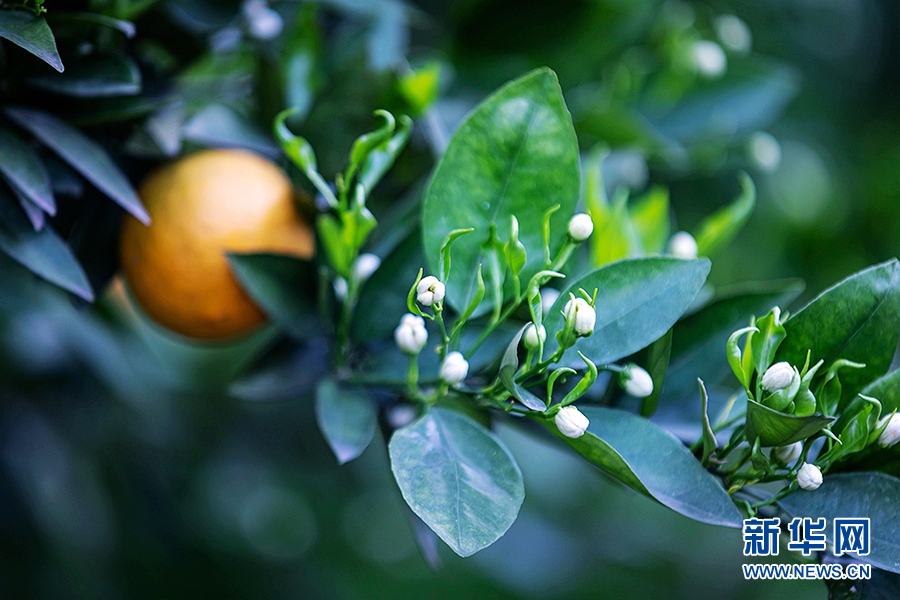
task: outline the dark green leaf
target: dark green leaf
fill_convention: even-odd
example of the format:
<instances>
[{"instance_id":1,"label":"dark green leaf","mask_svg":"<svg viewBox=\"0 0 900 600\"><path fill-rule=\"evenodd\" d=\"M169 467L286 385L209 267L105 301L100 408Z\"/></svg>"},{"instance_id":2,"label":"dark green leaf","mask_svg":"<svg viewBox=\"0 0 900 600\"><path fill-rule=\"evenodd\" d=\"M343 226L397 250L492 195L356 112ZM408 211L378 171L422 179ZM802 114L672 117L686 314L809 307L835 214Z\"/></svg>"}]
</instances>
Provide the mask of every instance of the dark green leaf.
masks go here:
<instances>
[{"instance_id":1,"label":"dark green leaf","mask_svg":"<svg viewBox=\"0 0 900 600\"><path fill-rule=\"evenodd\" d=\"M6 191L0 189L0 250L44 279L74 293L87 301L93 301L94 297L93 291L86 275L71 249L52 227L46 226L36 232L15 202Z\"/></svg>"},{"instance_id":2,"label":"dark green leaf","mask_svg":"<svg viewBox=\"0 0 900 600\"><path fill-rule=\"evenodd\" d=\"M306 398L326 374L330 366L330 352L327 343L323 337L309 339L298 347L294 342L286 340L277 345L260 359L249 369L230 384L228 390L229 394L243 401L259 402L295 401L299 398Z\"/></svg>"},{"instance_id":3,"label":"dark green leaf","mask_svg":"<svg viewBox=\"0 0 900 600\"><path fill-rule=\"evenodd\" d=\"M277 149L263 130L257 127L251 122L228 107L218 104L212 104L205 107L192 116L184 125L182 131L184 138L205 146L216 147L222 146L244 148L270 156L277 155Z\"/></svg>"},{"instance_id":4,"label":"dark green leaf","mask_svg":"<svg viewBox=\"0 0 900 600\"><path fill-rule=\"evenodd\" d=\"M862 392L864 395L876 398L882 403L882 414L888 414L895 410L900 411L900 369L896 369L878 379L866 386Z\"/></svg>"},{"instance_id":5,"label":"dark green leaf","mask_svg":"<svg viewBox=\"0 0 900 600\"><path fill-rule=\"evenodd\" d=\"M56 214L56 204L50 184L49 176L42 162L32 148L6 129L0 128L0 171L10 183L28 199L52 216Z\"/></svg>"},{"instance_id":6,"label":"dark green leaf","mask_svg":"<svg viewBox=\"0 0 900 600\"><path fill-rule=\"evenodd\" d=\"M47 147L51 149L95 186L143 223L149 225L150 219L134 189L128 179L115 163L105 149L91 139L54 116L38 111L21 108L7 108L5 113L20 126L28 131Z\"/></svg>"},{"instance_id":7,"label":"dark green leaf","mask_svg":"<svg viewBox=\"0 0 900 600\"><path fill-rule=\"evenodd\" d=\"M746 422L746 437L752 443L758 437L761 441L762 446L782 446L803 440L819 431L835 419L819 414L800 417L779 412L748 399Z\"/></svg>"},{"instance_id":8,"label":"dark green leaf","mask_svg":"<svg viewBox=\"0 0 900 600\"><path fill-rule=\"evenodd\" d=\"M900 481L895 477L881 473L865 472L825 475L823 484L815 491L796 491L778 502L793 517L826 518L829 524L836 518L869 518L871 535L870 554L862 558L867 562L886 570L900 574L900 513L897 509L897 500L900 496ZM827 528L825 533L828 540L833 543L831 528Z\"/></svg>"},{"instance_id":9,"label":"dark green leaf","mask_svg":"<svg viewBox=\"0 0 900 600\"><path fill-rule=\"evenodd\" d=\"M551 420L545 421L545 425L589 461L636 490L653 498L671 509L701 522L737 528L741 526L741 515L717 480L706 471L683 444L650 421L624 411L594 406L583 406L579 408L591 421L586 434L576 440L561 435Z\"/></svg>"},{"instance_id":10,"label":"dark green leaf","mask_svg":"<svg viewBox=\"0 0 900 600\"><path fill-rule=\"evenodd\" d=\"M821 294L808 305L785 322L787 337L779 349L775 359L802 366L806 360L807 350L811 350L811 364L823 359L827 365L839 358L866 364L866 368L846 370L840 374L844 397L853 396L869 382L887 371L900 337L900 264L894 259L854 274Z\"/></svg>"},{"instance_id":11,"label":"dark green leaf","mask_svg":"<svg viewBox=\"0 0 900 600\"><path fill-rule=\"evenodd\" d=\"M377 424L377 416L373 402L362 389L348 388L339 384L332 379L324 379L317 388L316 397L316 417L318 425L326 440L337 458L339 463L343 464L359 456L368 446L374 436Z\"/></svg>"},{"instance_id":12,"label":"dark green leaf","mask_svg":"<svg viewBox=\"0 0 900 600\"><path fill-rule=\"evenodd\" d=\"M519 219L520 239L528 251L529 260L521 276L526 280L544 267L542 221L545 210L558 204L562 207L553 217L551 249L555 254L564 242L566 222L574 211L580 184L577 139L555 73L542 68L508 84L493 94L471 113L455 133L431 180L423 206L423 240L431 272L439 272L438 257L440 247L451 230L474 227L476 231L459 239L453 246L454 261L467 266L452 273L447 285L447 298L453 307L462 312L476 292L476 268L484 259L484 243L488 239L490 223L498 224L502 244L508 240L508 225L513 214ZM476 314L490 310L492 302L485 302Z\"/></svg>"},{"instance_id":13,"label":"dark green leaf","mask_svg":"<svg viewBox=\"0 0 900 600\"><path fill-rule=\"evenodd\" d=\"M389 445L391 467L404 499L414 512L460 556L468 556L490 545L503 535L515 520L524 497L524 487L521 472L508 450L492 433L468 417L450 410L434 408L412 424L394 433Z\"/></svg>"},{"instance_id":14,"label":"dark green leaf","mask_svg":"<svg viewBox=\"0 0 900 600\"><path fill-rule=\"evenodd\" d=\"M23 48L49 64L60 73L65 71L58 52L53 34L43 17L39 17L27 11L13 10L2 10L0 14L0 37L4 38Z\"/></svg>"},{"instance_id":15,"label":"dark green leaf","mask_svg":"<svg viewBox=\"0 0 900 600\"><path fill-rule=\"evenodd\" d=\"M593 334L580 340L566 354L579 350L598 364L617 360L638 351L666 333L690 305L705 281L711 265L707 259L687 260L664 257L626 259L601 268L575 282L562 293L551 309L545 320L547 332L547 352L553 352L558 345L554 333L563 327L562 309L568 301L570 292L576 294L579 288L592 294L594 289L598 290L595 308L597 318Z\"/></svg>"},{"instance_id":16,"label":"dark green leaf","mask_svg":"<svg viewBox=\"0 0 900 600\"><path fill-rule=\"evenodd\" d=\"M84 98L91 98L138 95L142 88L142 78L140 70L135 62L127 56L117 55L109 55L70 65L64 74L42 74L29 78L28 83L35 87L65 96Z\"/></svg>"},{"instance_id":17,"label":"dark green leaf","mask_svg":"<svg viewBox=\"0 0 900 600\"><path fill-rule=\"evenodd\" d=\"M314 268L309 261L286 255L268 254L229 254L228 259L236 276L247 292L266 314L279 326L296 337L308 337L314 330L314 324L316 317L314 305Z\"/></svg>"},{"instance_id":18,"label":"dark green leaf","mask_svg":"<svg viewBox=\"0 0 900 600\"><path fill-rule=\"evenodd\" d=\"M653 392L643 399L641 406L641 416L650 417L655 413L661 396L670 360L672 344L673 331L671 328L665 335L654 342L647 348L646 368L653 382Z\"/></svg>"}]
</instances>

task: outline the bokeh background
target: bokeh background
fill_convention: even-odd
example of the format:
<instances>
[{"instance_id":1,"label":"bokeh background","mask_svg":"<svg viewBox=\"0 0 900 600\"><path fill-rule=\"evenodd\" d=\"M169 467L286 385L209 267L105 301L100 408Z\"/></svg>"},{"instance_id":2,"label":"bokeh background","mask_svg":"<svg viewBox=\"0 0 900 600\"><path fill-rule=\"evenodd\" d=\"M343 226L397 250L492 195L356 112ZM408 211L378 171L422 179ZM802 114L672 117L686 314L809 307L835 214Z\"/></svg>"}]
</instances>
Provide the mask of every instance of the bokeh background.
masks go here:
<instances>
[{"instance_id":1,"label":"bokeh background","mask_svg":"<svg viewBox=\"0 0 900 600\"><path fill-rule=\"evenodd\" d=\"M669 187L676 227L688 230L736 195L738 171L749 171L759 190L757 209L738 239L714 258L712 285L791 277L805 279L807 299L842 277L897 254L900 229L900 6L873 0L761 0L690 2L679 0L464 0L460 1L334 0L315 2L122 1L50 2L45 3L65 63L89 70L98 48L125 58L138 70L137 84L123 97L78 97L40 70L43 65L5 41L0 52L0 103L38 106L62 116L107 145L135 183L160 162L202 146L236 145L278 157L268 124L281 108L300 106L293 128L314 144L323 174L337 172L355 135L370 129L376 107L416 115L416 131L391 176L375 193L373 209L384 222L416 202L436 154L467 110L504 82L544 64L557 71L584 150L610 149L603 166L609 191L623 185L637 194L656 184ZM0 598L723 598L826 598L823 583L743 581L740 532L696 524L605 478L575 456L517 430L500 429L525 474L526 498L520 517L499 543L465 561L443 547L418 547L415 528L391 479L384 444L373 443L361 458L340 468L317 430L310 395L327 352L316 337L289 349L268 329L232 345L196 345L165 332L131 308L114 273L118 210L70 177L54 163L62 209L53 224L73 245L101 298L93 305L76 300L0 255ZM71 11L100 13L134 23L134 36L54 18ZM269 370L246 371L262 355L277 357Z\"/></svg>"}]
</instances>

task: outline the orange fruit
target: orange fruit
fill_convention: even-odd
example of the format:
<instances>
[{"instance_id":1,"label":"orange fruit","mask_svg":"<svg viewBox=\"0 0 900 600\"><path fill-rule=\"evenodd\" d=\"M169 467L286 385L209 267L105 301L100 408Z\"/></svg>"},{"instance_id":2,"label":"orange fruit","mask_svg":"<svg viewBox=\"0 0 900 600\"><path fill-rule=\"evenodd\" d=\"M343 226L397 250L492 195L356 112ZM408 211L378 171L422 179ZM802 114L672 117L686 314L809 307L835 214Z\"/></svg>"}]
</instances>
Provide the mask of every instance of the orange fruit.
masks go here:
<instances>
[{"instance_id":1,"label":"orange fruit","mask_svg":"<svg viewBox=\"0 0 900 600\"><path fill-rule=\"evenodd\" d=\"M266 321L265 315L246 293L230 269L226 253L270 252L308 258L314 254L314 239L311 229L298 213L293 189L289 180L273 162L247 151L220 149L197 152L165 166L149 176L138 191L152 221L147 227L132 216L125 217L120 240L121 266L133 298L151 318L171 330L192 338L213 339L229 338L250 332Z\"/></svg>"}]
</instances>

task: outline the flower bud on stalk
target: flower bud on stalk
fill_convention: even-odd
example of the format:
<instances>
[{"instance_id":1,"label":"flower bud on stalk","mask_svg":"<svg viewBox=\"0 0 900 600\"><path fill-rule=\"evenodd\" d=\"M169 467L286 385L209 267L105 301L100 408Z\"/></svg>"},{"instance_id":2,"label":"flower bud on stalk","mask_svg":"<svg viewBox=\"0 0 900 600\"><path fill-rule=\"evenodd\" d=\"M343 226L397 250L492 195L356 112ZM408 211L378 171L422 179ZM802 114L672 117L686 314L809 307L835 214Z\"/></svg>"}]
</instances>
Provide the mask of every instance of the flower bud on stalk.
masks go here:
<instances>
[{"instance_id":1,"label":"flower bud on stalk","mask_svg":"<svg viewBox=\"0 0 900 600\"><path fill-rule=\"evenodd\" d=\"M573 322L575 335L579 337L585 337L592 334L596 320L596 314L594 309L584 298L573 298L565 305L564 310L567 325Z\"/></svg>"},{"instance_id":2,"label":"flower bud on stalk","mask_svg":"<svg viewBox=\"0 0 900 600\"><path fill-rule=\"evenodd\" d=\"M395 341L400 350L409 355L415 355L420 352L427 342L428 336L424 321L422 318L412 314L406 314L401 319L400 325L395 329L394 333Z\"/></svg>"},{"instance_id":3,"label":"flower bud on stalk","mask_svg":"<svg viewBox=\"0 0 900 600\"><path fill-rule=\"evenodd\" d=\"M669 250L671 254L677 258L688 259L696 259L698 255L698 248L697 243L694 238L690 233L683 231L679 231L673 235L669 242Z\"/></svg>"},{"instance_id":4,"label":"flower bud on stalk","mask_svg":"<svg viewBox=\"0 0 900 600\"><path fill-rule=\"evenodd\" d=\"M570 220L568 226L568 234L575 242L581 242L587 239L593 233L593 222L590 215L584 213L580 213L573 216Z\"/></svg>"},{"instance_id":5,"label":"flower bud on stalk","mask_svg":"<svg viewBox=\"0 0 900 600\"><path fill-rule=\"evenodd\" d=\"M792 444L784 446L779 446L774 448L773 453L774 457L780 462L787 465L795 462L801 455L803 447L803 443L798 441Z\"/></svg>"},{"instance_id":6,"label":"flower bud on stalk","mask_svg":"<svg viewBox=\"0 0 900 600\"><path fill-rule=\"evenodd\" d=\"M449 353L444 360L440 369L440 378L445 382L451 385L455 385L461 383L466 377L468 373L469 364L460 352L456 351Z\"/></svg>"},{"instance_id":7,"label":"flower bud on stalk","mask_svg":"<svg viewBox=\"0 0 900 600\"><path fill-rule=\"evenodd\" d=\"M416 289L417 297L417 301L424 306L431 306L443 301L445 294L445 286L435 276L427 276L420 281Z\"/></svg>"},{"instance_id":8,"label":"flower bud on stalk","mask_svg":"<svg viewBox=\"0 0 900 600\"><path fill-rule=\"evenodd\" d=\"M526 349L534 351L538 350L541 343L546 342L546 329L542 324L537 330L532 322L527 327L524 333L523 338Z\"/></svg>"},{"instance_id":9,"label":"flower bud on stalk","mask_svg":"<svg viewBox=\"0 0 900 600\"><path fill-rule=\"evenodd\" d=\"M779 362L769 367L766 371L762 378L761 383L763 389L770 392L774 392L791 387L794 376L794 369L788 362Z\"/></svg>"},{"instance_id":10,"label":"flower bud on stalk","mask_svg":"<svg viewBox=\"0 0 900 600\"><path fill-rule=\"evenodd\" d=\"M560 432L567 437L572 438L579 438L584 434L589 425L589 419L574 406L565 406L556 415L554 420L557 427Z\"/></svg>"},{"instance_id":11,"label":"flower bud on stalk","mask_svg":"<svg viewBox=\"0 0 900 600\"><path fill-rule=\"evenodd\" d=\"M879 428L885 426L878 439L878 444L885 447L892 446L900 442L900 414L895 413L885 417L879 422Z\"/></svg>"},{"instance_id":12,"label":"flower bud on stalk","mask_svg":"<svg viewBox=\"0 0 900 600\"><path fill-rule=\"evenodd\" d=\"M808 463L803 463L797 474L797 481L800 487L805 490L812 491L818 489L821 485L823 481L823 477L821 471L816 465Z\"/></svg>"},{"instance_id":13,"label":"flower bud on stalk","mask_svg":"<svg viewBox=\"0 0 900 600\"><path fill-rule=\"evenodd\" d=\"M648 372L641 367L635 364L630 364L625 366L619 375L619 382L623 389L630 395L637 398L642 398L652 395L654 386L652 379Z\"/></svg>"}]
</instances>

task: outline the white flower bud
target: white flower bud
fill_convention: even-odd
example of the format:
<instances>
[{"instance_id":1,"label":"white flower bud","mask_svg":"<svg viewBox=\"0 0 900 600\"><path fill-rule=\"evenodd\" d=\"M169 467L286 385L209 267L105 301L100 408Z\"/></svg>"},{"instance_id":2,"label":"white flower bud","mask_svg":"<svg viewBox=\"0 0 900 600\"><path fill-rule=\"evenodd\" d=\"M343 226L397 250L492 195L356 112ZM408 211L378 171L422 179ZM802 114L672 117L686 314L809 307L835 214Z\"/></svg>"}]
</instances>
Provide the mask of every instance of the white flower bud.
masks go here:
<instances>
[{"instance_id":1,"label":"white flower bud","mask_svg":"<svg viewBox=\"0 0 900 600\"><path fill-rule=\"evenodd\" d=\"M654 386L652 378L646 370L635 364L629 364L624 367L619 376L620 384L629 395L638 398L643 398L649 396L653 393Z\"/></svg>"},{"instance_id":2,"label":"white flower bud","mask_svg":"<svg viewBox=\"0 0 900 600\"><path fill-rule=\"evenodd\" d=\"M388 424L392 429L398 429L404 427L414 421L417 416L416 410L411 406L403 404L399 404L394 406L386 412L386 416Z\"/></svg>"},{"instance_id":3,"label":"white flower bud","mask_svg":"<svg viewBox=\"0 0 900 600\"><path fill-rule=\"evenodd\" d=\"M400 350L408 354L414 355L420 352L427 342L428 336L424 321L422 318L412 314L406 314L401 319L400 325L394 330L395 341Z\"/></svg>"},{"instance_id":4,"label":"white flower bud","mask_svg":"<svg viewBox=\"0 0 900 600\"><path fill-rule=\"evenodd\" d=\"M356 278L360 281L365 281L381 266L381 260L377 255L369 253L364 253L359 255L354 264L354 271Z\"/></svg>"},{"instance_id":5,"label":"white flower bud","mask_svg":"<svg viewBox=\"0 0 900 600\"><path fill-rule=\"evenodd\" d=\"M717 35L725 47L733 51L741 53L746 53L751 49L752 43L752 34L750 29L744 21L735 15L721 15L715 19L713 24Z\"/></svg>"},{"instance_id":6,"label":"white flower bud","mask_svg":"<svg viewBox=\"0 0 900 600\"><path fill-rule=\"evenodd\" d=\"M780 390L790 387L795 375L794 369L788 362L778 362L768 368L762 378L761 383L763 389L770 392L774 392Z\"/></svg>"},{"instance_id":7,"label":"white flower bud","mask_svg":"<svg viewBox=\"0 0 900 600\"><path fill-rule=\"evenodd\" d=\"M541 307L543 316L547 316L555 302L560 297L560 292L556 289L547 287L540 290L541 298Z\"/></svg>"},{"instance_id":8,"label":"white flower bud","mask_svg":"<svg viewBox=\"0 0 900 600\"><path fill-rule=\"evenodd\" d=\"M587 301L582 298L576 298L573 300L569 300L565 306L564 311L565 317L567 322L571 320L574 322L574 331L576 335L585 337L592 334L596 320L596 314L594 309Z\"/></svg>"},{"instance_id":9,"label":"white flower bud","mask_svg":"<svg viewBox=\"0 0 900 600\"><path fill-rule=\"evenodd\" d=\"M752 134L748 141L749 151L752 159L760 169L766 172L773 172L778 169L781 161L782 155L781 145L774 136L766 132L759 131Z\"/></svg>"},{"instance_id":10,"label":"white flower bud","mask_svg":"<svg viewBox=\"0 0 900 600\"><path fill-rule=\"evenodd\" d=\"M803 447L803 443L798 441L792 444L784 446L778 446L773 449L773 456L780 462L787 465L794 463L801 455Z\"/></svg>"},{"instance_id":11,"label":"white flower bud","mask_svg":"<svg viewBox=\"0 0 900 600\"><path fill-rule=\"evenodd\" d=\"M797 482L802 489L812 491L818 489L821 485L823 481L823 476L820 470L816 465L808 463L803 463L797 474Z\"/></svg>"},{"instance_id":12,"label":"white flower bud","mask_svg":"<svg viewBox=\"0 0 900 600\"><path fill-rule=\"evenodd\" d=\"M727 66L727 59L725 54L721 47L715 42L707 40L702 40L694 43L691 49L694 63L699 73L705 77L712 79L721 77L725 73Z\"/></svg>"},{"instance_id":13,"label":"white flower bud","mask_svg":"<svg viewBox=\"0 0 900 600\"><path fill-rule=\"evenodd\" d=\"M896 444L900 441L900 414L894 412L894 414L886 416L879 421L879 427L884 426L885 422L887 422L886 427L880 435L877 441L879 445L887 447Z\"/></svg>"},{"instance_id":14,"label":"white flower bud","mask_svg":"<svg viewBox=\"0 0 900 600\"><path fill-rule=\"evenodd\" d=\"M347 296L348 290L348 286L347 282L344 278L340 277L336 277L333 284L335 295L339 300L343 300Z\"/></svg>"},{"instance_id":15,"label":"white flower bud","mask_svg":"<svg viewBox=\"0 0 900 600\"><path fill-rule=\"evenodd\" d=\"M416 290L417 294L417 301L424 306L431 306L443 301L445 294L445 285L433 276L426 276L419 283Z\"/></svg>"},{"instance_id":16,"label":"white flower bud","mask_svg":"<svg viewBox=\"0 0 900 600\"><path fill-rule=\"evenodd\" d=\"M569 235L574 241L579 242L586 240L592 234L593 228L593 222L590 215L584 213L580 213L573 216L570 220L568 226L568 231Z\"/></svg>"},{"instance_id":17,"label":"white flower bud","mask_svg":"<svg viewBox=\"0 0 900 600\"><path fill-rule=\"evenodd\" d=\"M278 36L283 29L284 25L283 19L279 13L267 6L265 0L249 0L243 4L244 15L247 21L251 36L257 39L266 40L271 39Z\"/></svg>"},{"instance_id":18,"label":"white flower bud","mask_svg":"<svg viewBox=\"0 0 900 600\"><path fill-rule=\"evenodd\" d=\"M694 238L690 233L683 231L679 231L672 236L669 242L669 250L671 254L677 258L688 259L695 259L698 255L698 247Z\"/></svg>"},{"instance_id":19,"label":"white flower bud","mask_svg":"<svg viewBox=\"0 0 900 600\"><path fill-rule=\"evenodd\" d=\"M469 365L463 355L457 351L449 353L445 358L440 369L440 376L442 380L449 384L454 385L462 382L466 377L468 373Z\"/></svg>"},{"instance_id":20,"label":"white flower bud","mask_svg":"<svg viewBox=\"0 0 900 600\"><path fill-rule=\"evenodd\" d=\"M579 438L584 434L589 425L589 419L574 406L566 406L557 413L554 420L557 427L560 432L567 437L572 438Z\"/></svg>"},{"instance_id":21,"label":"white flower bud","mask_svg":"<svg viewBox=\"0 0 900 600\"><path fill-rule=\"evenodd\" d=\"M532 322L530 323L525 330L523 337L525 347L529 350L535 351L539 349L540 344L546 341L546 329L542 324L537 330Z\"/></svg>"}]
</instances>

